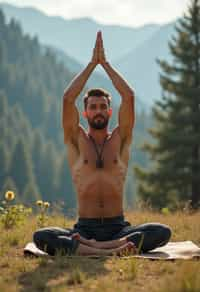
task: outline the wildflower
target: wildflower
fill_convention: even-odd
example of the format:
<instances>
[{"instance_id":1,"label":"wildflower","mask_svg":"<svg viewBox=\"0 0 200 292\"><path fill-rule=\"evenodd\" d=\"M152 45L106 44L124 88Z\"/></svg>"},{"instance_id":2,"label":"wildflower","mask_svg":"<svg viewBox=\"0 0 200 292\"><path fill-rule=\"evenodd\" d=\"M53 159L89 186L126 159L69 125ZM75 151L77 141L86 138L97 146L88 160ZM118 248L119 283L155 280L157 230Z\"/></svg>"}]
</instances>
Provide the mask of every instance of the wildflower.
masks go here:
<instances>
[{"instance_id":1,"label":"wildflower","mask_svg":"<svg viewBox=\"0 0 200 292\"><path fill-rule=\"evenodd\" d=\"M49 208L50 204L49 202L44 202L44 206L45 208Z\"/></svg>"},{"instance_id":2,"label":"wildflower","mask_svg":"<svg viewBox=\"0 0 200 292\"><path fill-rule=\"evenodd\" d=\"M36 204L39 206L41 206L45 203L41 200L37 200Z\"/></svg>"},{"instance_id":3,"label":"wildflower","mask_svg":"<svg viewBox=\"0 0 200 292\"><path fill-rule=\"evenodd\" d=\"M10 201L14 200L15 196L14 192L10 191L7 191L5 194L5 199L8 201Z\"/></svg>"},{"instance_id":4,"label":"wildflower","mask_svg":"<svg viewBox=\"0 0 200 292\"><path fill-rule=\"evenodd\" d=\"M170 212L168 208L166 207L165 207L161 209L162 214L164 215L168 215Z\"/></svg>"}]
</instances>

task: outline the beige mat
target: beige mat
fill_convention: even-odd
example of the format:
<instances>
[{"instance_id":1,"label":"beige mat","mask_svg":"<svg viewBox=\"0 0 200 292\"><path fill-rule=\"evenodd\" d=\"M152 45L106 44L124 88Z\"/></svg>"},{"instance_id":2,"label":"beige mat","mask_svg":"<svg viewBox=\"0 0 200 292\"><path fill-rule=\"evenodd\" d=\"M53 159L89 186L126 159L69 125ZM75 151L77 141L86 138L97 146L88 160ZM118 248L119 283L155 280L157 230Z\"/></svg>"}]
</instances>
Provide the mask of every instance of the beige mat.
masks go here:
<instances>
[{"instance_id":1,"label":"beige mat","mask_svg":"<svg viewBox=\"0 0 200 292\"><path fill-rule=\"evenodd\" d=\"M193 259L195 258L200 259L200 248L195 244L191 241L185 241L181 242L170 242L164 246L159 248L157 248L147 253L137 255L134 256L140 258L157 259L169 260L180 259Z\"/></svg>"},{"instance_id":2,"label":"beige mat","mask_svg":"<svg viewBox=\"0 0 200 292\"><path fill-rule=\"evenodd\" d=\"M159 248L157 248L147 253L145 253L138 255L134 255L133 257L141 258L145 258L155 260L164 260L185 259L200 259L200 248L195 244L191 241L184 241L182 242L170 242L164 246ZM34 256L38 257L43 256L50 256L45 252L44 252L36 247L36 246L32 241L25 246L24 251L24 255L27 256ZM89 256L93 258L98 258L98 256ZM125 258L125 259L130 257L122 257Z\"/></svg>"}]
</instances>

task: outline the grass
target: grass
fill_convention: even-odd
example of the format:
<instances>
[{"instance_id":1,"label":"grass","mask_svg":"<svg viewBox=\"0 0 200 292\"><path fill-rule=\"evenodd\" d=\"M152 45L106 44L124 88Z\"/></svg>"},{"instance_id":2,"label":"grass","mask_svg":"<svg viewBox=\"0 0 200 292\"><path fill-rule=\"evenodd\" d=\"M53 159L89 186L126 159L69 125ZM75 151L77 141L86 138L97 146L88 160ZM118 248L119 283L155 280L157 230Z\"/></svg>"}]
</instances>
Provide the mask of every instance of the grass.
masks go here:
<instances>
[{"instance_id":1,"label":"grass","mask_svg":"<svg viewBox=\"0 0 200 292\"><path fill-rule=\"evenodd\" d=\"M1 227L0 246L0 291L54 291L58 292L69 291L94 291L105 292L120 291L177 292L200 292L200 261L194 260L184 261L180 260L167 262L168 261L152 261L141 259L120 259L115 257L92 259L81 257L77 257L71 258L58 256L54 259L42 258L23 258L23 248L27 242L32 241L32 234L37 229L36 218L31 216L25 223L26 224L6 230ZM171 214L165 214L153 213L149 211L127 213L126 217L133 225L149 222L158 222L168 224L171 228L173 232L171 241L176 241L191 240L195 243L200 246L200 212L192 213L182 212L178 212ZM56 226L69 227L73 225L73 221L63 220L63 216L56 215L49 218L48 226Z\"/></svg>"}]
</instances>

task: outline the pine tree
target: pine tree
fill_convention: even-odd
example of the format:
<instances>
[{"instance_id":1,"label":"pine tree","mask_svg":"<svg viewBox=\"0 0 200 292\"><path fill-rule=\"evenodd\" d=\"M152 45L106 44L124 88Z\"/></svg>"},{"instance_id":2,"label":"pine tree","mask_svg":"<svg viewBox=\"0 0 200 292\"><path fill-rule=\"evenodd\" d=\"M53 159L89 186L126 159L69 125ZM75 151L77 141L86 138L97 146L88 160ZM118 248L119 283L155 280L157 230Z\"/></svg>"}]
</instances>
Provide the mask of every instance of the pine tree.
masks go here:
<instances>
[{"instance_id":1,"label":"pine tree","mask_svg":"<svg viewBox=\"0 0 200 292\"><path fill-rule=\"evenodd\" d=\"M15 146L11 161L9 173L15 182L17 186L20 196L23 194L25 186L32 181L35 181L35 177L33 171L32 161L25 142L23 138L19 137L17 144Z\"/></svg>"},{"instance_id":2,"label":"pine tree","mask_svg":"<svg viewBox=\"0 0 200 292\"><path fill-rule=\"evenodd\" d=\"M57 176L57 170L58 172L56 157L57 159L56 150L54 145L52 142L48 142L44 147L44 151L42 157L42 162L40 166L40 171L42 179L40 186L41 194L42 198L51 202L55 199L57 198L55 187L56 178Z\"/></svg>"},{"instance_id":3,"label":"pine tree","mask_svg":"<svg viewBox=\"0 0 200 292\"><path fill-rule=\"evenodd\" d=\"M21 200L24 204L26 204L28 203L32 205L33 204L34 206L37 200L41 200L41 195L40 197L39 191L35 182L32 180L33 181L29 181L26 185L24 189L24 190Z\"/></svg>"},{"instance_id":4,"label":"pine tree","mask_svg":"<svg viewBox=\"0 0 200 292\"><path fill-rule=\"evenodd\" d=\"M32 155L32 159L34 167L34 171L37 184L39 193L40 193L41 196L41 187L43 184L44 177L43 176L43 170L42 166L43 158L44 149L43 151L44 145L44 139L40 129L36 129L34 132L32 144L32 150L31 148Z\"/></svg>"},{"instance_id":5,"label":"pine tree","mask_svg":"<svg viewBox=\"0 0 200 292\"><path fill-rule=\"evenodd\" d=\"M61 130L60 125L60 114L59 110L58 105L59 104L55 103L51 105L49 111L46 115L46 120L45 118L44 126L45 132L47 139L56 140L58 139L58 135Z\"/></svg>"},{"instance_id":6,"label":"pine tree","mask_svg":"<svg viewBox=\"0 0 200 292\"><path fill-rule=\"evenodd\" d=\"M63 155L61 161L59 170L58 174L57 185L57 200L65 203L65 209L70 210L75 209L76 205L76 199L74 187L72 183L72 178L70 173L69 168L66 157L66 155Z\"/></svg>"},{"instance_id":7,"label":"pine tree","mask_svg":"<svg viewBox=\"0 0 200 292\"><path fill-rule=\"evenodd\" d=\"M7 99L3 90L0 90L0 119L4 116L6 116L8 112L8 104Z\"/></svg>"},{"instance_id":8,"label":"pine tree","mask_svg":"<svg viewBox=\"0 0 200 292\"><path fill-rule=\"evenodd\" d=\"M170 51L173 57L173 63L170 64L162 60L158 61L161 67L162 71L160 78L161 85L163 89L163 96L162 100L157 102L153 109L153 113L157 126L149 131L152 137L156 139L156 143L151 145L147 144L143 147L150 155L152 160L151 169L147 171L140 168L135 169L140 182L138 190L140 195L143 199L148 200L156 207L163 207L167 205L173 206L180 202L191 201L192 207L197 208L200 201L200 0L191 0L190 6L187 12L180 20L175 28L177 33L172 39L169 44Z\"/></svg>"},{"instance_id":9,"label":"pine tree","mask_svg":"<svg viewBox=\"0 0 200 292\"><path fill-rule=\"evenodd\" d=\"M9 161L9 155L7 150L6 149L5 145L1 142L0 145L0 186L2 186L6 177L8 169Z\"/></svg>"}]
</instances>

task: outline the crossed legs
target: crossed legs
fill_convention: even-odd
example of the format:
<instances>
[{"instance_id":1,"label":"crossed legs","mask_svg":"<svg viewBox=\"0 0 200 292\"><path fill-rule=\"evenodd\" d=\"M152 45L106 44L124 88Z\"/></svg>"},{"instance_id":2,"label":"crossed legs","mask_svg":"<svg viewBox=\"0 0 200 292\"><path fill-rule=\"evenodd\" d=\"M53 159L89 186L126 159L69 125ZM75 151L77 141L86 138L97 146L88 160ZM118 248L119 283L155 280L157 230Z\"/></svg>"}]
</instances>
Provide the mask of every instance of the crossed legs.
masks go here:
<instances>
[{"instance_id":1,"label":"crossed legs","mask_svg":"<svg viewBox=\"0 0 200 292\"><path fill-rule=\"evenodd\" d=\"M134 253L135 251L135 247L133 243L123 239L113 241L108 241L101 245L101 243L94 240L88 240L82 237L77 233L71 235L69 230L56 227L51 227L49 228L43 228L35 232L33 236L33 239L37 247L45 251L50 255L54 255L58 252L62 254L66 254L71 255L71 254L84 255L112 255L114 254L119 255L125 252Z\"/></svg>"},{"instance_id":2,"label":"crossed legs","mask_svg":"<svg viewBox=\"0 0 200 292\"><path fill-rule=\"evenodd\" d=\"M39 248L48 252L49 254L54 255L57 251L61 251L65 254L91 255L104 255L119 254L126 250L127 251L134 253L137 251L146 252L160 246L164 245L168 242L171 235L171 231L169 227L165 225L157 223L148 223L136 226L126 226L119 231L116 235L112 237L112 240L106 241L97 241L93 239L89 240L81 236L77 233L74 233L66 229L56 227L44 228L39 230L34 233L33 238L34 241Z\"/></svg>"}]
</instances>

